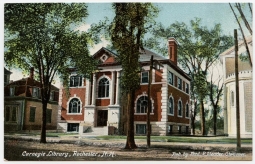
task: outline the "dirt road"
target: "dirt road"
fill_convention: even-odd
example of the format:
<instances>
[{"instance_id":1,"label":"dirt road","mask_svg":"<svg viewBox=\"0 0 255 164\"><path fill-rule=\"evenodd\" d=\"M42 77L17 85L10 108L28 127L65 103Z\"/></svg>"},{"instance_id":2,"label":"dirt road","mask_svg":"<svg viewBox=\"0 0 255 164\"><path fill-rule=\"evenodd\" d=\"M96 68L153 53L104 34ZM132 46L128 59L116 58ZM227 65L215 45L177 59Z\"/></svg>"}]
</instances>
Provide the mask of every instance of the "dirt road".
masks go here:
<instances>
[{"instance_id":1,"label":"dirt road","mask_svg":"<svg viewBox=\"0 0 255 164\"><path fill-rule=\"evenodd\" d=\"M127 150L123 149L123 144L111 146L111 144L106 145L94 144L90 144L90 145L82 143L69 144L63 143L51 143L41 144L37 141L10 140L6 139L4 145L4 158L9 161L139 161L143 160L158 161L179 160L198 161L211 161L215 160L220 161L224 161L228 160L233 161L248 161L252 160L252 154L251 150L247 150L240 153L236 153L235 151L226 149L221 149L201 150L189 148L190 149L185 149L170 147L163 144L159 145L151 144L153 145L151 148L147 149L145 145L140 144L138 148L134 150Z\"/></svg>"}]
</instances>

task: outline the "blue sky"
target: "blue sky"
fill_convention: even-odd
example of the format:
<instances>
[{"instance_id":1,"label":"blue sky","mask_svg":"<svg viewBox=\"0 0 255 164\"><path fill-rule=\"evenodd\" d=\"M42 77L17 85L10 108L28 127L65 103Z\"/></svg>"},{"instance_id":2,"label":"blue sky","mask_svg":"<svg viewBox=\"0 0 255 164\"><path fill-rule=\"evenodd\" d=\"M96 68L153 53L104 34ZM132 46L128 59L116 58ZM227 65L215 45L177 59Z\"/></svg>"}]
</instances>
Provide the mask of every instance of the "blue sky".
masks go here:
<instances>
[{"instance_id":1,"label":"blue sky","mask_svg":"<svg viewBox=\"0 0 255 164\"><path fill-rule=\"evenodd\" d=\"M228 3L223 1L223 3L172 3L168 3L164 2L160 3L153 3L158 6L160 10L158 17L156 18L156 22L161 22L166 27L177 21L185 23L189 25L189 22L197 17L202 19L202 25L206 26L211 29L215 24L220 23L222 26L223 33L229 35L233 35L234 29L238 29L238 25L236 22ZM108 17L110 20L114 18L114 13L111 7L111 3L94 3L90 2L88 5L88 9L89 15L86 20L86 24L98 23L99 21L104 19L104 17ZM11 76L11 80L17 80L23 77L20 71L14 70L10 70L14 73ZM103 46L106 46L107 43L103 42L95 47L93 51L96 51ZM240 37L242 35L239 33Z\"/></svg>"},{"instance_id":2,"label":"blue sky","mask_svg":"<svg viewBox=\"0 0 255 164\"><path fill-rule=\"evenodd\" d=\"M228 3L224 2L225 3L167 3L163 2L161 3L152 3L159 7L160 11L159 15L155 20L162 23L166 26L168 26L173 23L177 21L182 22L189 24L190 20L194 19L196 17L201 18L203 24L209 28L213 27L215 24L220 23L222 26L223 32L226 34L233 35L233 29L238 29L238 26L236 22L233 14L230 8ZM111 19L115 16L111 8L111 3L88 3L89 16L86 20L89 24L97 22L101 20L106 16Z\"/></svg>"}]
</instances>

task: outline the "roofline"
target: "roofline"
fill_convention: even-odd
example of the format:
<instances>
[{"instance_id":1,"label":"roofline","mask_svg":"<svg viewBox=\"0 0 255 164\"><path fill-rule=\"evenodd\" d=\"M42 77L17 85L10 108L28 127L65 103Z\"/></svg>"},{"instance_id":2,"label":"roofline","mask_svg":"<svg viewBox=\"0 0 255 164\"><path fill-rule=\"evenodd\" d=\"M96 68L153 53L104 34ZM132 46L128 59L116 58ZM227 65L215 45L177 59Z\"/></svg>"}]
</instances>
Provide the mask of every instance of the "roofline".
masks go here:
<instances>
[{"instance_id":1,"label":"roofline","mask_svg":"<svg viewBox=\"0 0 255 164\"><path fill-rule=\"evenodd\" d=\"M235 45L232 46L220 54L219 57L226 56L224 55L229 55L231 53L235 51ZM247 36L249 37L246 37L247 44L251 43L252 41L252 36ZM238 48L244 45L245 44L244 40L240 40L242 41L238 43Z\"/></svg>"},{"instance_id":2,"label":"roofline","mask_svg":"<svg viewBox=\"0 0 255 164\"><path fill-rule=\"evenodd\" d=\"M103 47L101 48L97 51L97 52L92 55L92 57L95 57L101 50L105 50L106 51L114 56L117 56L117 54L116 54L110 50L104 47Z\"/></svg>"}]
</instances>

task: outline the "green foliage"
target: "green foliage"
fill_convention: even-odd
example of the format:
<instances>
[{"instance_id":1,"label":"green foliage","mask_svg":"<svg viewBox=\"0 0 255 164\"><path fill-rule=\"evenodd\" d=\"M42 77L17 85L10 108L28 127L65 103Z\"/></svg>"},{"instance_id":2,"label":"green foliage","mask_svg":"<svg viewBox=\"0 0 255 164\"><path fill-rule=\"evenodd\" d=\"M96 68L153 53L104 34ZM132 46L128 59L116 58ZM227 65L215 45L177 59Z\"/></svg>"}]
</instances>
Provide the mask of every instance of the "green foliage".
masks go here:
<instances>
[{"instance_id":1,"label":"green foliage","mask_svg":"<svg viewBox=\"0 0 255 164\"><path fill-rule=\"evenodd\" d=\"M89 54L88 47L88 43L91 43L92 38L97 38L93 32L90 33L75 31L75 27L80 23L84 23L84 19L88 16L86 4L70 3L16 3L10 4L6 3L4 7L5 39L5 48L4 57L6 65L20 68L23 70L29 70L30 67L34 67L35 71L37 72L40 83L42 106L42 119L41 138L40 142L46 143L46 114L47 104L49 101L51 87L54 77L58 74L66 85L68 81L69 68L72 67L76 68L76 71L88 78L94 69L96 64Z\"/></svg>"},{"instance_id":2,"label":"green foliage","mask_svg":"<svg viewBox=\"0 0 255 164\"><path fill-rule=\"evenodd\" d=\"M92 71L94 67L94 63L89 54L88 47L88 41L91 40L91 34L89 33L74 31L75 27L80 23L84 23L84 19L88 16L86 4L79 4L51 3L21 3L17 4L5 4L5 51L4 58L7 65L27 70L31 67L34 67L36 71L44 76L48 76L49 81L50 83L57 72L60 76L64 76L68 73L66 68L75 67L83 72L82 73L86 76L90 75L87 73Z\"/></svg>"},{"instance_id":3,"label":"green foliage","mask_svg":"<svg viewBox=\"0 0 255 164\"><path fill-rule=\"evenodd\" d=\"M138 73L140 72L139 57L140 52L138 51L143 48L143 39L144 35L151 26L153 22L153 17L157 14L158 10L150 3L114 3L112 6L116 14L116 15L110 27L110 34L113 46L117 51L119 55L118 58L122 66L121 86L122 86L124 92L128 92L133 91L139 87L140 83L140 78Z\"/></svg>"},{"instance_id":4,"label":"green foliage","mask_svg":"<svg viewBox=\"0 0 255 164\"><path fill-rule=\"evenodd\" d=\"M201 19L197 18L195 20L191 20L189 26L182 22L176 22L165 28L161 23L153 31L153 37L149 38L145 43L145 46L149 47L162 54L167 56L167 48L166 44L158 44L161 42L165 43L169 37L174 37L179 42L178 53L178 62L185 72L190 75L191 79L191 94L193 98L198 96L196 94L204 95L206 82L207 71L210 66L217 60L220 53L224 51L228 48L233 45L233 37L224 35L223 36L220 24L216 24L211 30L206 27L201 25ZM196 81L196 79L203 80L201 81ZM199 89L202 85L203 87Z\"/></svg>"}]
</instances>

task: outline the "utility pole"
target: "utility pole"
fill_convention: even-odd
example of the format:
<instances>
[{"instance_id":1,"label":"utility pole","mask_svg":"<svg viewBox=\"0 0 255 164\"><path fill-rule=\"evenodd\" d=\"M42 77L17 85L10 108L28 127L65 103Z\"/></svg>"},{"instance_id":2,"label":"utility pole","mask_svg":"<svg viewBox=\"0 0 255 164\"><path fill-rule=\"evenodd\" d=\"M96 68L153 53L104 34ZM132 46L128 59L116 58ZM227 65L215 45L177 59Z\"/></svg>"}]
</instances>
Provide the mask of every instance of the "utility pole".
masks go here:
<instances>
[{"instance_id":1,"label":"utility pole","mask_svg":"<svg viewBox=\"0 0 255 164\"><path fill-rule=\"evenodd\" d=\"M150 136L151 132L150 119L150 113L152 108L151 99L150 100L151 94L151 90L152 74L152 69L154 69L162 73L161 68L165 67L158 61L153 59L153 55L152 54L150 61L149 79L148 88L148 96L147 113L147 128L146 126L147 134L147 148L151 147L150 146Z\"/></svg>"},{"instance_id":2,"label":"utility pole","mask_svg":"<svg viewBox=\"0 0 255 164\"><path fill-rule=\"evenodd\" d=\"M235 74L236 90L236 119L237 141L237 149L236 147L237 152L240 152L241 147L240 130L240 117L239 100L239 83L238 66L238 44L237 35L237 31L238 30L234 29L235 48Z\"/></svg>"},{"instance_id":3,"label":"utility pole","mask_svg":"<svg viewBox=\"0 0 255 164\"><path fill-rule=\"evenodd\" d=\"M151 56L150 63L149 77L148 92L148 101L147 116L147 146L149 149L150 145L150 135L151 131L150 124L150 120L151 104L151 98L150 100L151 94L151 88L152 74L153 60L153 56Z\"/></svg>"}]
</instances>

